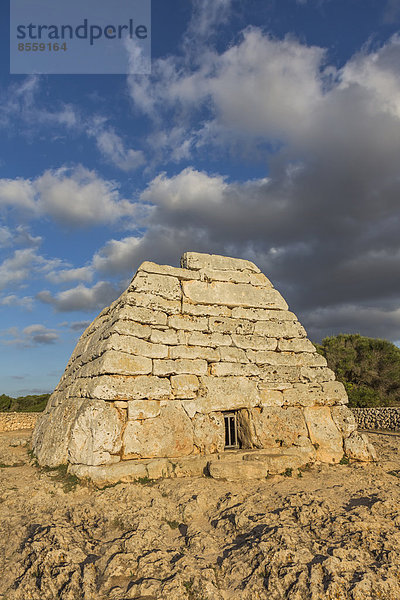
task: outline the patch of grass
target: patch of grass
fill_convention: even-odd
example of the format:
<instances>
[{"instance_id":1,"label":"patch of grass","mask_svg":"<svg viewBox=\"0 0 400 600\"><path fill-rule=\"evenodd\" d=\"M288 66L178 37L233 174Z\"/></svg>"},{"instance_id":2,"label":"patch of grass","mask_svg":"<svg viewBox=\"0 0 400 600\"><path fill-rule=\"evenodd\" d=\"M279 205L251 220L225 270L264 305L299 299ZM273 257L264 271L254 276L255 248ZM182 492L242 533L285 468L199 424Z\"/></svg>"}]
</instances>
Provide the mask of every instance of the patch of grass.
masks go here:
<instances>
[{"instance_id":1,"label":"patch of grass","mask_svg":"<svg viewBox=\"0 0 400 600\"><path fill-rule=\"evenodd\" d=\"M152 485L154 482L154 480L150 479L150 478L146 476L144 477L140 477L135 480L135 482L140 484L143 485Z\"/></svg>"},{"instance_id":2,"label":"patch of grass","mask_svg":"<svg viewBox=\"0 0 400 600\"><path fill-rule=\"evenodd\" d=\"M339 464L344 465L349 465L350 463L350 462L349 458L344 455L343 456L339 462Z\"/></svg>"},{"instance_id":3,"label":"patch of grass","mask_svg":"<svg viewBox=\"0 0 400 600\"><path fill-rule=\"evenodd\" d=\"M286 469L282 474L283 476L288 477L292 477L293 471L293 469L291 468L286 468Z\"/></svg>"},{"instance_id":4,"label":"patch of grass","mask_svg":"<svg viewBox=\"0 0 400 600\"><path fill-rule=\"evenodd\" d=\"M304 477L303 476L303 474L301 470L302 469L298 469L297 477L300 478Z\"/></svg>"},{"instance_id":5,"label":"patch of grass","mask_svg":"<svg viewBox=\"0 0 400 600\"><path fill-rule=\"evenodd\" d=\"M173 529L177 529L179 527L180 523L178 521L174 520L171 521L167 520L166 521L166 522L172 530Z\"/></svg>"},{"instance_id":6,"label":"patch of grass","mask_svg":"<svg viewBox=\"0 0 400 600\"><path fill-rule=\"evenodd\" d=\"M63 492L67 493L75 490L77 486L81 483L80 479L75 475L68 473L68 465L60 465L56 467L50 467L46 466L42 467L39 467L40 471L46 473L54 473L51 476L52 480L60 482L63 484Z\"/></svg>"},{"instance_id":7,"label":"patch of grass","mask_svg":"<svg viewBox=\"0 0 400 600\"><path fill-rule=\"evenodd\" d=\"M26 464L23 462L18 462L16 463L10 464L0 463L0 468L9 468L23 466Z\"/></svg>"}]
</instances>

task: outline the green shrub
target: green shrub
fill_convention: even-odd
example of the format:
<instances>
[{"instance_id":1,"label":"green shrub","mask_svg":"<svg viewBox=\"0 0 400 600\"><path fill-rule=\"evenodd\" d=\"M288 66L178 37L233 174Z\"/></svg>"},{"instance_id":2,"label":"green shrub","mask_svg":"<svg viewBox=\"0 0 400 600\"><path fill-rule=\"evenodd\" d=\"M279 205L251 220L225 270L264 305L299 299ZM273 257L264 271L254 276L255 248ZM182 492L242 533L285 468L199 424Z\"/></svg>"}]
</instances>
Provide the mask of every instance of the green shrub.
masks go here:
<instances>
[{"instance_id":1,"label":"green shrub","mask_svg":"<svg viewBox=\"0 0 400 600\"><path fill-rule=\"evenodd\" d=\"M349 397L349 405L355 407L366 407L396 405L400 402L400 349L390 342L386 340L364 337L358 334L341 334L334 337L328 337L323 340L321 345L317 345L317 351L326 358L328 365L336 374L336 378L344 384Z\"/></svg>"},{"instance_id":2,"label":"green shrub","mask_svg":"<svg viewBox=\"0 0 400 600\"><path fill-rule=\"evenodd\" d=\"M13 398L4 394L0 396L0 412L42 412L45 408L50 394L32 395L22 396L24 397Z\"/></svg>"}]
</instances>

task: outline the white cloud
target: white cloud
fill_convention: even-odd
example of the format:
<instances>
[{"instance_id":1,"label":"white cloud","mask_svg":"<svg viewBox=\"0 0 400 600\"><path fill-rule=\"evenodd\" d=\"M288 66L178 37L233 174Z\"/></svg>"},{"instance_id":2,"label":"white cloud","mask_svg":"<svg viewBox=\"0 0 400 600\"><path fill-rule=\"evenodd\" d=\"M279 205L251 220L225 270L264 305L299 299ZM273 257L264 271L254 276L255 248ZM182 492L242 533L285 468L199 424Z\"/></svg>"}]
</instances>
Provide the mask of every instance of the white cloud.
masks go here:
<instances>
[{"instance_id":1,"label":"white cloud","mask_svg":"<svg viewBox=\"0 0 400 600\"><path fill-rule=\"evenodd\" d=\"M35 193L32 184L29 180L17 179L13 180L9 179L0 179L0 206L7 208L19 209L25 212L30 212L35 213L37 210L37 206L35 202Z\"/></svg>"},{"instance_id":2,"label":"white cloud","mask_svg":"<svg viewBox=\"0 0 400 600\"><path fill-rule=\"evenodd\" d=\"M19 297L13 294L8 295L0 297L0 305L12 307L19 306L28 310L32 310L33 306L33 298L29 296Z\"/></svg>"},{"instance_id":3,"label":"white cloud","mask_svg":"<svg viewBox=\"0 0 400 600\"><path fill-rule=\"evenodd\" d=\"M109 240L94 256L92 262L93 268L97 271L109 274L114 274L126 272L131 272L136 262L137 253L141 243L141 238L132 236L117 240Z\"/></svg>"},{"instance_id":4,"label":"white cloud","mask_svg":"<svg viewBox=\"0 0 400 600\"><path fill-rule=\"evenodd\" d=\"M48 216L64 225L73 226L85 226L114 223L123 217L132 217L137 213L138 207L133 203L120 197L118 187L115 182L102 179L93 171L78 166L72 169L62 168L55 170L48 170L35 180L0 180L0 205L13 209L18 209L23 213L34 217Z\"/></svg>"},{"instance_id":5,"label":"white cloud","mask_svg":"<svg viewBox=\"0 0 400 600\"><path fill-rule=\"evenodd\" d=\"M34 267L42 263L42 259L37 255L34 249L21 249L14 251L12 256L4 260L0 265L0 290L4 289L13 284L18 284L28 279L31 272Z\"/></svg>"},{"instance_id":6,"label":"white cloud","mask_svg":"<svg viewBox=\"0 0 400 600\"><path fill-rule=\"evenodd\" d=\"M53 283L69 283L75 281L91 282L93 278L93 269L88 266L84 267L63 269L51 271L47 273L46 278Z\"/></svg>"},{"instance_id":7,"label":"white cloud","mask_svg":"<svg viewBox=\"0 0 400 600\"><path fill-rule=\"evenodd\" d=\"M2 333L1 337L3 338L2 343L5 345L14 345L22 347L34 347L40 345L54 344L59 339L59 335L55 329L51 329L41 324L33 324L26 327L21 331L15 327L10 328Z\"/></svg>"},{"instance_id":8,"label":"white cloud","mask_svg":"<svg viewBox=\"0 0 400 600\"><path fill-rule=\"evenodd\" d=\"M13 238L11 231L8 227L4 226L0 226L0 247L4 247L10 245L12 241L12 236Z\"/></svg>"},{"instance_id":9,"label":"white cloud","mask_svg":"<svg viewBox=\"0 0 400 600\"><path fill-rule=\"evenodd\" d=\"M104 281L99 281L91 288L80 284L74 288L63 291L53 296L48 290L41 291L37 295L37 299L52 306L58 312L81 311L91 311L102 308L108 305L119 296L122 290L115 288L111 283Z\"/></svg>"},{"instance_id":10,"label":"white cloud","mask_svg":"<svg viewBox=\"0 0 400 600\"><path fill-rule=\"evenodd\" d=\"M102 130L94 134L96 139L97 147L106 159L120 169L126 172L134 170L143 165L145 160L143 151L126 148L121 137L116 134L114 130L109 129L107 130Z\"/></svg>"}]
</instances>

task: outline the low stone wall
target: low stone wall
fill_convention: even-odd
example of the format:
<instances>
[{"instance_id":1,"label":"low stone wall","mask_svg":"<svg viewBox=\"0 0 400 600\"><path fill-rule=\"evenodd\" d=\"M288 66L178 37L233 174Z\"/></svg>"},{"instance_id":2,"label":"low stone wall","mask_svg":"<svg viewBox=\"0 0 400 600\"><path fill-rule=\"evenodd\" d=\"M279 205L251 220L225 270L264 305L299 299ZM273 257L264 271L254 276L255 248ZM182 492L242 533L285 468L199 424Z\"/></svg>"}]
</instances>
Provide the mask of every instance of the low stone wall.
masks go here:
<instances>
[{"instance_id":1,"label":"low stone wall","mask_svg":"<svg viewBox=\"0 0 400 600\"><path fill-rule=\"evenodd\" d=\"M351 409L355 416L358 428L363 429L400 430L400 407L377 407L373 408L351 408Z\"/></svg>"},{"instance_id":2,"label":"low stone wall","mask_svg":"<svg viewBox=\"0 0 400 600\"><path fill-rule=\"evenodd\" d=\"M12 412L8 413L4 412L0 414L0 432L21 430L24 429L33 429L35 425L37 419L40 413L30 413Z\"/></svg>"}]
</instances>

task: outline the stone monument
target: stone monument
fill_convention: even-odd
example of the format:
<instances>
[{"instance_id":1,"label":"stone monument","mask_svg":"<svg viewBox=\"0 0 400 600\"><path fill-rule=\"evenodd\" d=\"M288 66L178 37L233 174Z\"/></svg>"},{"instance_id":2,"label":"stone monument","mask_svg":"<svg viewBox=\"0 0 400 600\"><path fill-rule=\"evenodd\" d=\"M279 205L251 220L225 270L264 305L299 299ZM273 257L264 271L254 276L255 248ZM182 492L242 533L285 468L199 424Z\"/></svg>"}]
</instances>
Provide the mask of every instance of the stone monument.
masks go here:
<instances>
[{"instance_id":1,"label":"stone monument","mask_svg":"<svg viewBox=\"0 0 400 600\"><path fill-rule=\"evenodd\" d=\"M188 252L183 255L180 268L143 262L127 290L109 307L103 310L81 336L60 381L36 425L33 436L33 449L41 465L55 466L66 463L72 473L99 481L112 481L192 475L232 479L264 477L315 462L338 463L344 455L357 460L373 460L373 449L366 437L358 433L352 412L348 409L346 392L308 338L305 331L280 294L257 266L250 261L222 256Z\"/></svg>"}]
</instances>

